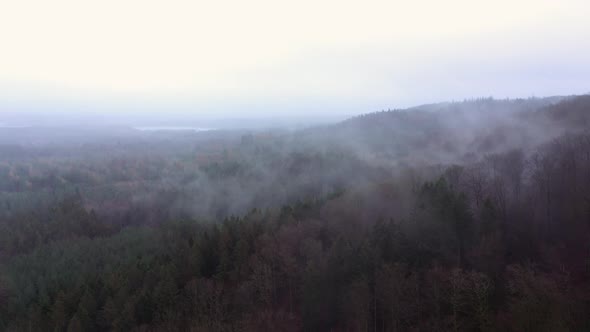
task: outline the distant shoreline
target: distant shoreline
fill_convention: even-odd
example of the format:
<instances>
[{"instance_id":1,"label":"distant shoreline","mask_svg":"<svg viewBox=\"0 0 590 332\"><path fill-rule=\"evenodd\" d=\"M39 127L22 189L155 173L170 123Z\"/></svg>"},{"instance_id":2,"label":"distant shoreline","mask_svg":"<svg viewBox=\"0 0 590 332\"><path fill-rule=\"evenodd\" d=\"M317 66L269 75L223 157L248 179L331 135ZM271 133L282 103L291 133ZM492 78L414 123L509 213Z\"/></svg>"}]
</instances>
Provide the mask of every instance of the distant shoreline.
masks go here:
<instances>
[{"instance_id":1,"label":"distant shoreline","mask_svg":"<svg viewBox=\"0 0 590 332\"><path fill-rule=\"evenodd\" d=\"M133 129L141 131L193 131L197 132L208 131L216 130L216 128L204 128L200 127L182 126L137 126L133 127Z\"/></svg>"}]
</instances>

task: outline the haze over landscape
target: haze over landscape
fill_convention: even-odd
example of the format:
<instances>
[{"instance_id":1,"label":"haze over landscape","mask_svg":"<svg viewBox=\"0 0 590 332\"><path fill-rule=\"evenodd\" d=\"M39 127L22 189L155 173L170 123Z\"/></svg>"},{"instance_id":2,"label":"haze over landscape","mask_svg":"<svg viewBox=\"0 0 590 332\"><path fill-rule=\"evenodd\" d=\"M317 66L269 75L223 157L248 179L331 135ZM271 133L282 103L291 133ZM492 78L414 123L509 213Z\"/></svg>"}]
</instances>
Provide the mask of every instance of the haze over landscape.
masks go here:
<instances>
[{"instance_id":1,"label":"haze over landscape","mask_svg":"<svg viewBox=\"0 0 590 332\"><path fill-rule=\"evenodd\" d=\"M280 117L330 115L346 116L391 108L402 108L428 103L492 96L498 98L582 94L588 92L590 22L586 19L590 7L584 0L548 1L411 1L312 1L282 2L259 0L246 2L232 1L199 2L189 1L102 1L94 3L63 0L49 2L27 0L0 4L0 38L2 45L0 56L0 112L89 113L113 116L122 112L140 115L168 112L213 117Z\"/></svg>"},{"instance_id":2,"label":"haze over landscape","mask_svg":"<svg viewBox=\"0 0 590 332\"><path fill-rule=\"evenodd\" d=\"M329 1L122 1L24 0L0 2L0 331L372 331L590 331L590 43L590 4L585 1Z\"/></svg>"}]
</instances>

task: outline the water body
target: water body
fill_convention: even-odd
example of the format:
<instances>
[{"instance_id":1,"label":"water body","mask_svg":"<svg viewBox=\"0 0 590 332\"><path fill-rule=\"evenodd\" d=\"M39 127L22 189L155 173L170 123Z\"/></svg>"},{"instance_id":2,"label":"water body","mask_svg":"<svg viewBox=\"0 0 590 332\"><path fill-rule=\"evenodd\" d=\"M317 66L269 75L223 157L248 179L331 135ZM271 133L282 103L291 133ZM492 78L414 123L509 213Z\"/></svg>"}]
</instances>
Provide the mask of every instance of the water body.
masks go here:
<instances>
[{"instance_id":1,"label":"water body","mask_svg":"<svg viewBox=\"0 0 590 332\"><path fill-rule=\"evenodd\" d=\"M142 131L191 131L198 132L215 130L215 128L204 128L200 127L182 126L140 126L138 127L134 127L134 129Z\"/></svg>"},{"instance_id":2,"label":"water body","mask_svg":"<svg viewBox=\"0 0 590 332\"><path fill-rule=\"evenodd\" d=\"M4 123L0 122L0 129L20 129L29 128L32 126L24 125L16 125Z\"/></svg>"}]
</instances>

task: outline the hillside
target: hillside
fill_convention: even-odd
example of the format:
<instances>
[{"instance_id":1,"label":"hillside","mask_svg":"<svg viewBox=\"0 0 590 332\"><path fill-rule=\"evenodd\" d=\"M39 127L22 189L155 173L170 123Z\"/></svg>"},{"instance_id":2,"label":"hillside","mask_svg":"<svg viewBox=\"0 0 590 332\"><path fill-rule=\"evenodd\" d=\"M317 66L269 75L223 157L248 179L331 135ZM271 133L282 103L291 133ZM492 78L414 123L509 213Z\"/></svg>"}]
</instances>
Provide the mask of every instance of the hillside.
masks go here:
<instances>
[{"instance_id":1,"label":"hillside","mask_svg":"<svg viewBox=\"0 0 590 332\"><path fill-rule=\"evenodd\" d=\"M514 149L530 150L567 132L575 132L587 130L590 117L588 110L590 106L590 96L580 96L503 100L485 98L461 102L443 103L419 106L407 109L376 112L354 117L339 124L306 131L304 135L310 140L326 141L353 149L358 153L372 156L401 164L413 165L426 163L430 164L443 163L443 164L469 162L488 154L499 153Z\"/></svg>"},{"instance_id":2,"label":"hillside","mask_svg":"<svg viewBox=\"0 0 590 332\"><path fill-rule=\"evenodd\" d=\"M0 162L0 331L555 331L582 331L590 329L590 246L590 95L522 100L479 99L367 114L334 124L300 130L277 130L156 133L95 129L89 141L76 141L81 129L53 134L42 146L28 142L45 134L30 128L2 148Z\"/></svg>"}]
</instances>

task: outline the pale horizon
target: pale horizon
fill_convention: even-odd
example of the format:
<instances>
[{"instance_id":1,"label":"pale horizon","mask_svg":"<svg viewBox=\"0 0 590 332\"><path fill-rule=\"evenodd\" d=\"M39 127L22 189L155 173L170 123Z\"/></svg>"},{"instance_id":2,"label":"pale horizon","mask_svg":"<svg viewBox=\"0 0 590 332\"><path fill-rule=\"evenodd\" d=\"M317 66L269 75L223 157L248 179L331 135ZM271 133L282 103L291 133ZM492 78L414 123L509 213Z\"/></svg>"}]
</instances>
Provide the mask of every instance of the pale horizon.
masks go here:
<instances>
[{"instance_id":1,"label":"pale horizon","mask_svg":"<svg viewBox=\"0 0 590 332\"><path fill-rule=\"evenodd\" d=\"M32 111L50 114L71 110L90 113L144 112L153 113L177 112L207 117L320 116L349 115L436 102L488 96L499 98L584 94L589 92L590 62L590 23L587 19L590 7L586 1L496 1L492 2L450 1L443 3L432 1L401 2L397 1L312 1L282 2L257 0L252 2L223 1L212 3L185 1L114 1L90 2L60 0L51 2L37 1L6 2L0 5L0 38L4 47L0 57L0 113Z\"/></svg>"}]
</instances>

